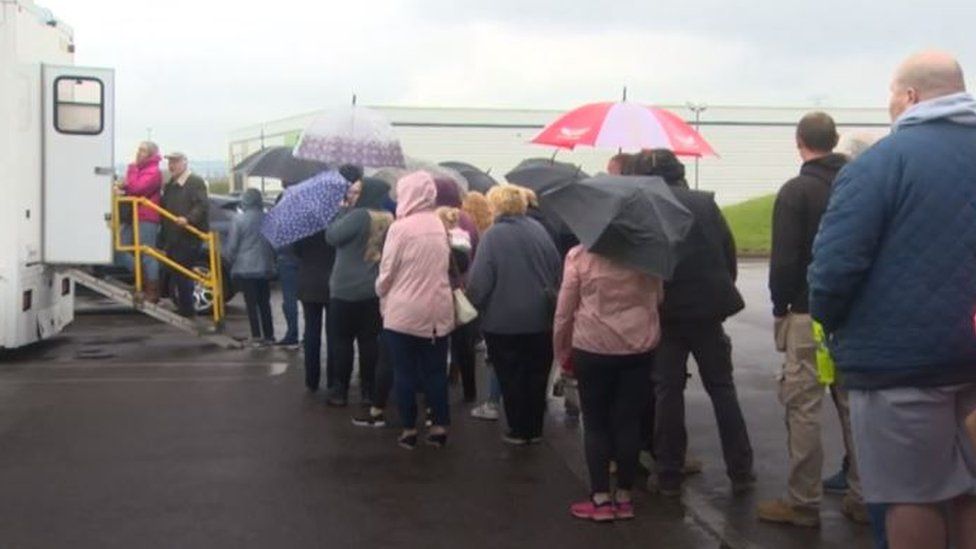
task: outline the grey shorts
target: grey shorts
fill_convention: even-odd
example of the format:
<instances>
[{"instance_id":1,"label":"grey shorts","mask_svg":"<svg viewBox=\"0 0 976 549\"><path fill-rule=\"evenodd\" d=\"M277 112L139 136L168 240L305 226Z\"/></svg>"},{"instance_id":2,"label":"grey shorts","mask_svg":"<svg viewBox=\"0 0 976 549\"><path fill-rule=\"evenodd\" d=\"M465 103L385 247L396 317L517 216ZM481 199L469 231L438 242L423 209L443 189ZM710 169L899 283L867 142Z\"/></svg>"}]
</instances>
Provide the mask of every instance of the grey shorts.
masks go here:
<instances>
[{"instance_id":1,"label":"grey shorts","mask_svg":"<svg viewBox=\"0 0 976 549\"><path fill-rule=\"evenodd\" d=\"M976 495L976 453L965 431L964 423L966 416L976 408L976 384L931 388L901 388L867 391L850 390L851 423L858 467L861 478L864 498L868 503L935 503L950 500L962 495Z\"/></svg>"}]
</instances>

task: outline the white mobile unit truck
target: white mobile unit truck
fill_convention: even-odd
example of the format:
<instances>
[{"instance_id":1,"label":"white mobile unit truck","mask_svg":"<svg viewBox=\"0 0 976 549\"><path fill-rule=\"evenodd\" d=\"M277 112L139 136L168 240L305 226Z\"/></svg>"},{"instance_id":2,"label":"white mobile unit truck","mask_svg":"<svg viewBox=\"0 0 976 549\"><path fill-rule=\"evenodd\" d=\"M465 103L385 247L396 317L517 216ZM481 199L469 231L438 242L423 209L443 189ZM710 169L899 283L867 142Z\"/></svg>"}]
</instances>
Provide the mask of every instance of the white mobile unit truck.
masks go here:
<instances>
[{"instance_id":1,"label":"white mobile unit truck","mask_svg":"<svg viewBox=\"0 0 976 549\"><path fill-rule=\"evenodd\" d=\"M18 347L58 334L74 317L74 282L62 271L69 266L109 264L112 260L112 233L110 225L114 130L113 70L73 67L74 47L71 29L29 0L0 0L0 349Z\"/></svg>"}]
</instances>

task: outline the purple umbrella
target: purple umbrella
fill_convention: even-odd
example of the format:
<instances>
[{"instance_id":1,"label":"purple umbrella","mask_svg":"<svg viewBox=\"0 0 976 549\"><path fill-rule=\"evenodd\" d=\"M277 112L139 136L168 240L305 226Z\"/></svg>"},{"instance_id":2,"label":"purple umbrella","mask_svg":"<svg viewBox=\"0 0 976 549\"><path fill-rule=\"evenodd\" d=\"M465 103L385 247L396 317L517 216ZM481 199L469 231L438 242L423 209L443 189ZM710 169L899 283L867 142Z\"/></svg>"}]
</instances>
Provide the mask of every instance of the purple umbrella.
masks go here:
<instances>
[{"instance_id":1,"label":"purple umbrella","mask_svg":"<svg viewBox=\"0 0 976 549\"><path fill-rule=\"evenodd\" d=\"M270 210L265 217L261 232L274 248L279 248L325 229L339 211L349 186L348 182L337 170L328 170L305 181L286 188L279 203Z\"/></svg>"},{"instance_id":2,"label":"purple umbrella","mask_svg":"<svg viewBox=\"0 0 976 549\"><path fill-rule=\"evenodd\" d=\"M354 105L350 107L325 112L316 118L303 132L294 150L294 157L322 162L332 166L351 164L366 168L405 167L404 158L400 143L390 122L380 112Z\"/></svg>"}]
</instances>

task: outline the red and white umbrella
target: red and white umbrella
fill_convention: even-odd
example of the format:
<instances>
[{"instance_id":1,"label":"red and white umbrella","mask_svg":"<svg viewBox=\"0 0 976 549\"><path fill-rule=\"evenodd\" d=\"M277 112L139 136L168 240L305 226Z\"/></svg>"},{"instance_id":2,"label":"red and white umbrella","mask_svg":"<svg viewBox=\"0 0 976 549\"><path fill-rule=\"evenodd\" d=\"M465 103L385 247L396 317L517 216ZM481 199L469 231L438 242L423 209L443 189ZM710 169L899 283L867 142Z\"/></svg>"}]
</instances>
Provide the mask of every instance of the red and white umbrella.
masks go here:
<instances>
[{"instance_id":1,"label":"red and white umbrella","mask_svg":"<svg viewBox=\"0 0 976 549\"><path fill-rule=\"evenodd\" d=\"M585 105L567 113L541 131L531 142L535 144L548 145L571 150L580 145L606 149L635 150L661 148L670 150L680 156L718 156L699 133L678 116L667 110L624 101L596 103Z\"/></svg>"}]
</instances>

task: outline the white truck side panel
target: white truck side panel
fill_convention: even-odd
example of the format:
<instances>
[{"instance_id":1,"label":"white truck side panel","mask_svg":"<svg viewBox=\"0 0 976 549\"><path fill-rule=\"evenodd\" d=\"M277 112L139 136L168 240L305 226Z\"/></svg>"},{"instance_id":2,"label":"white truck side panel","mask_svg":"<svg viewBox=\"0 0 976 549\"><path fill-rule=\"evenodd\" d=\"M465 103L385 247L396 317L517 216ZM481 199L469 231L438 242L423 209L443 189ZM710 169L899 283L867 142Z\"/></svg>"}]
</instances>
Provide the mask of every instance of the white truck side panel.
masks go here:
<instances>
[{"instance_id":1,"label":"white truck side panel","mask_svg":"<svg viewBox=\"0 0 976 549\"><path fill-rule=\"evenodd\" d=\"M59 333L73 318L73 287L51 268L41 264L42 182L42 112L41 63L73 64L71 30L59 23L52 24L49 16L28 0L0 1L0 121L0 174L0 254L0 348L19 347ZM30 296L29 309L24 311L26 294Z\"/></svg>"}]
</instances>

